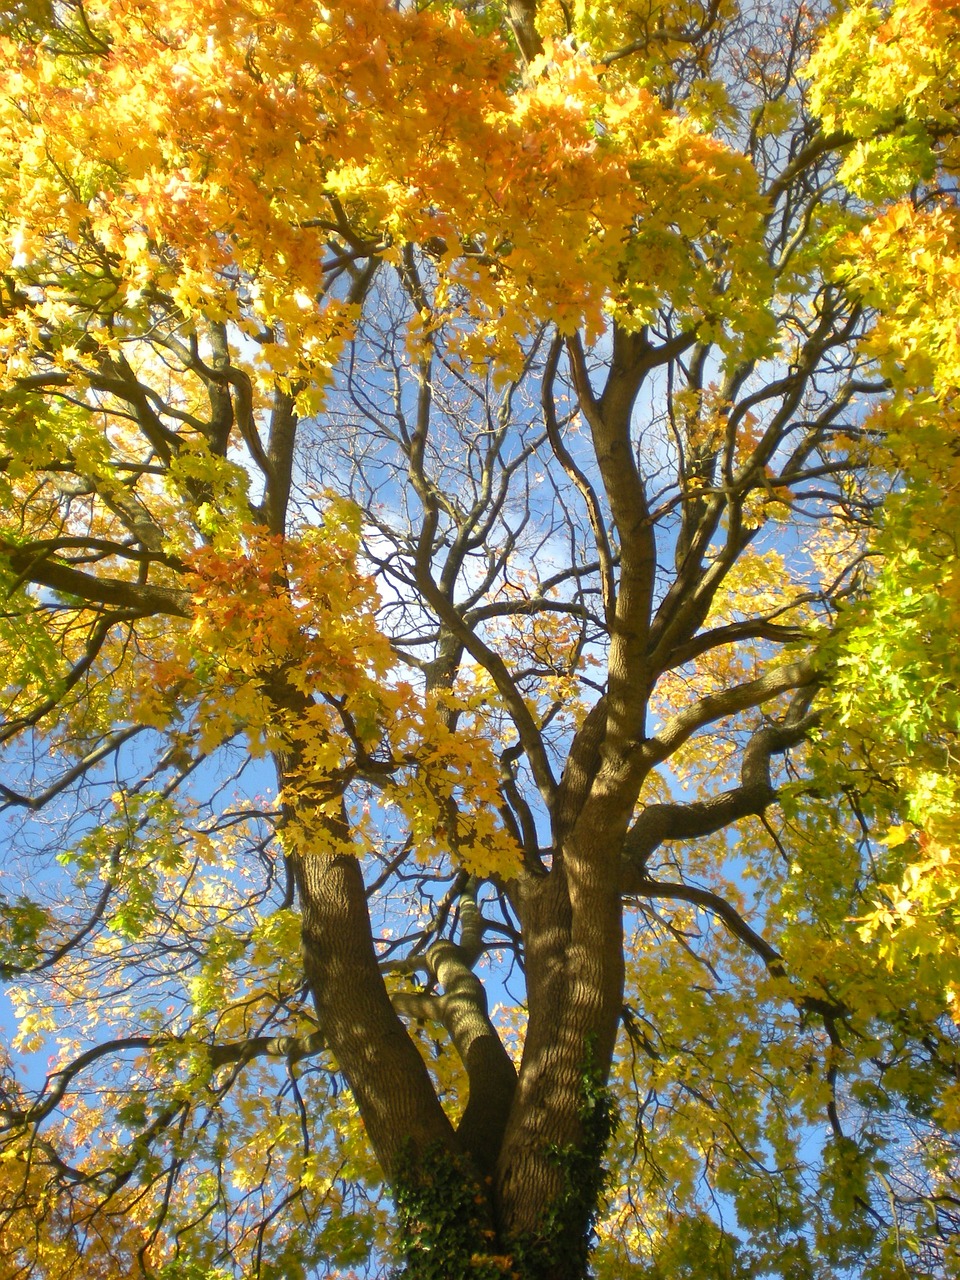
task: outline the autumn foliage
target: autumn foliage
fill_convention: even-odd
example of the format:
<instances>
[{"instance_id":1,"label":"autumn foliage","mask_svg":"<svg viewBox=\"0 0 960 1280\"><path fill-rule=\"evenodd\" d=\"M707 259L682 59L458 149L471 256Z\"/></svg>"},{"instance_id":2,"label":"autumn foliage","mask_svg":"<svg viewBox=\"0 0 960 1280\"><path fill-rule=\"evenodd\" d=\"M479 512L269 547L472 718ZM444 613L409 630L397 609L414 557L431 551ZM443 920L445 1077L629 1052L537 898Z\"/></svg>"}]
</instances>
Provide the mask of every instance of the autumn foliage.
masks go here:
<instances>
[{"instance_id":1,"label":"autumn foliage","mask_svg":"<svg viewBox=\"0 0 960 1280\"><path fill-rule=\"evenodd\" d=\"M942 0L739 6L734 0L501 1L21 0L0 12L0 976L0 1272L16 1279L267 1280L402 1275L412 1280L761 1280L960 1276L960 650L960 80L960 5Z\"/></svg>"}]
</instances>

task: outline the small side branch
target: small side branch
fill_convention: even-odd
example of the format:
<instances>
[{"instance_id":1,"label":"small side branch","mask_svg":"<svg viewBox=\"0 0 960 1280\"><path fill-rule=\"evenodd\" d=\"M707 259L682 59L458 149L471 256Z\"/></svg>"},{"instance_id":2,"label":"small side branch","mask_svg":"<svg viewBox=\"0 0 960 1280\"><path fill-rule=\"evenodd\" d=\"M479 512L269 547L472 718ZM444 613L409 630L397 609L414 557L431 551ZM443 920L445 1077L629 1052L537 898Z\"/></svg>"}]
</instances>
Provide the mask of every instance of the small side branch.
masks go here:
<instances>
[{"instance_id":1,"label":"small side branch","mask_svg":"<svg viewBox=\"0 0 960 1280\"><path fill-rule=\"evenodd\" d=\"M186 1036L130 1036L107 1041L83 1053L66 1066L48 1076L39 1099L33 1106L18 1111L2 1110L0 1115L9 1127L39 1124L58 1106L76 1077L103 1058L132 1051L161 1051L168 1055L173 1048L180 1048L184 1053L205 1052L214 1071L229 1065L244 1065L260 1057L274 1057L296 1062L320 1053L326 1047L321 1033L315 1032L304 1036L258 1036L243 1040L209 1045L199 1039Z\"/></svg>"},{"instance_id":2,"label":"small side branch","mask_svg":"<svg viewBox=\"0 0 960 1280\"><path fill-rule=\"evenodd\" d=\"M755 931L727 900L712 891L686 884L658 881L640 874L630 883L629 894L634 897L657 898L680 900L699 907L720 919L734 937L745 944L759 956L771 971L779 976L783 974L782 958L777 950Z\"/></svg>"}]
</instances>

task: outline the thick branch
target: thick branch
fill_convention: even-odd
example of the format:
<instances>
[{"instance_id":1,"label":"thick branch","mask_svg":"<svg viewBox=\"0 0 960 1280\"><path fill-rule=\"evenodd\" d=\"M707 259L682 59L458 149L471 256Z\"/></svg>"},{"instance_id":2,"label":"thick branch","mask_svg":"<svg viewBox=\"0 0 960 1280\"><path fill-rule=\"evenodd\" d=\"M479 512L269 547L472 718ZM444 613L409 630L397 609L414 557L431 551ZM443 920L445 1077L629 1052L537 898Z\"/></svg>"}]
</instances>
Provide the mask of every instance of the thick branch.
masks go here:
<instances>
[{"instance_id":1,"label":"thick branch","mask_svg":"<svg viewBox=\"0 0 960 1280\"><path fill-rule=\"evenodd\" d=\"M484 921L477 905L475 882L468 882L460 897L460 943L444 938L435 942L421 959L440 991L398 992L391 997L395 1011L417 1021L437 1021L444 1025L468 1075L469 1097L457 1131L459 1141L483 1174L493 1174L517 1083L516 1071L489 1016L485 987L472 970L482 952Z\"/></svg>"},{"instance_id":2,"label":"thick branch","mask_svg":"<svg viewBox=\"0 0 960 1280\"><path fill-rule=\"evenodd\" d=\"M295 753L277 760L286 793L294 800L284 813L290 842L298 846L290 855L302 909L301 933L305 971L321 1030L354 1095L374 1152L386 1176L390 1179L409 1152L422 1153L435 1145L452 1150L458 1143L440 1104L423 1061L392 1004L379 966L372 935L363 876L351 842L351 830L344 803L342 783L332 782L305 792L300 777L304 764ZM298 691L278 687L274 696L277 706L302 715L308 705Z\"/></svg>"},{"instance_id":3,"label":"thick branch","mask_svg":"<svg viewBox=\"0 0 960 1280\"><path fill-rule=\"evenodd\" d=\"M472 1156L483 1173L491 1174L495 1167L517 1082L516 1071L489 1016L486 995L482 982L471 970L464 948L448 940L442 940L429 949L428 962L443 991L439 1004L441 1018L465 1067L469 1082L469 1096L457 1132L464 1149Z\"/></svg>"},{"instance_id":4,"label":"thick branch","mask_svg":"<svg viewBox=\"0 0 960 1280\"><path fill-rule=\"evenodd\" d=\"M47 553L35 555L28 549L0 540L0 554L5 555L14 571L24 579L66 595L77 597L85 603L110 605L132 610L141 616L169 615L187 618L191 616L190 595L186 591L95 576L73 569L59 561L50 559Z\"/></svg>"},{"instance_id":5,"label":"thick branch","mask_svg":"<svg viewBox=\"0 0 960 1280\"><path fill-rule=\"evenodd\" d=\"M835 130L828 134L818 133L794 158L770 185L765 193L771 203L771 209L799 175L817 163L822 157L830 152L849 145L856 140L852 135L842 130Z\"/></svg>"},{"instance_id":6,"label":"thick branch","mask_svg":"<svg viewBox=\"0 0 960 1280\"><path fill-rule=\"evenodd\" d=\"M264 507L267 526L273 534L282 533L285 528L292 481L294 450L298 424L293 396L275 388L271 413L267 457L269 465L269 478L264 498Z\"/></svg>"},{"instance_id":7,"label":"thick branch","mask_svg":"<svg viewBox=\"0 0 960 1280\"><path fill-rule=\"evenodd\" d=\"M681 666L719 647L736 644L753 639L763 639L782 644L795 643L810 639L808 628L775 623L768 618L757 618L713 628L694 637L687 643L676 648L668 656L671 669ZM781 614L816 599L812 596L802 596L779 610Z\"/></svg>"},{"instance_id":8,"label":"thick branch","mask_svg":"<svg viewBox=\"0 0 960 1280\"><path fill-rule=\"evenodd\" d=\"M629 334L615 327L610 369L600 400L592 394L582 350L577 343L570 343L571 363L575 387L592 434L595 455L620 545L620 575L610 628L607 737L609 746L622 752L633 738L641 736L646 703L646 655L656 573L656 544L644 481L637 466L631 439L631 419L636 396L647 370L650 346L644 334Z\"/></svg>"},{"instance_id":9,"label":"thick branch","mask_svg":"<svg viewBox=\"0 0 960 1280\"><path fill-rule=\"evenodd\" d=\"M696 732L707 725L759 705L791 690L804 688L814 683L817 677L812 661L806 659L774 668L756 679L742 683L722 692L706 696L672 717L658 734L643 745L644 753L651 767L666 759Z\"/></svg>"},{"instance_id":10,"label":"thick branch","mask_svg":"<svg viewBox=\"0 0 960 1280\"><path fill-rule=\"evenodd\" d=\"M529 63L544 50L536 27L537 0L508 0L508 20L525 61Z\"/></svg>"},{"instance_id":11,"label":"thick branch","mask_svg":"<svg viewBox=\"0 0 960 1280\"><path fill-rule=\"evenodd\" d=\"M598 497L587 477L577 465L562 440L556 414L553 391L563 340L557 337L551 346L541 385L541 404L550 443L554 453L567 475L580 493L585 503L598 555L605 620L608 626L612 624L615 601L614 560Z\"/></svg>"},{"instance_id":12,"label":"thick branch","mask_svg":"<svg viewBox=\"0 0 960 1280\"><path fill-rule=\"evenodd\" d=\"M629 832L624 843L623 882L624 892L630 894L638 877L645 878L644 868L657 848L665 841L697 839L711 834L747 816L759 816L776 801L777 792L770 779L771 758L802 742L815 721L815 716L806 716L791 723L765 727L754 733L744 751L740 785L702 801L651 804L645 808Z\"/></svg>"}]
</instances>

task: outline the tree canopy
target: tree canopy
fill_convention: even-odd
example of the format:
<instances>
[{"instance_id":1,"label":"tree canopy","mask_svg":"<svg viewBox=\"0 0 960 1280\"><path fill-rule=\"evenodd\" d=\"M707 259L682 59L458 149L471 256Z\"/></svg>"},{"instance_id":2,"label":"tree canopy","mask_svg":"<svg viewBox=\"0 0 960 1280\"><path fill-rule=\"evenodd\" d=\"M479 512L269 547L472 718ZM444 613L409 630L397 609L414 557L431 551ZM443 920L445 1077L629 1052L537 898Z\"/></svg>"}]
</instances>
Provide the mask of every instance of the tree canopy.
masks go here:
<instances>
[{"instance_id":1,"label":"tree canopy","mask_svg":"<svg viewBox=\"0 0 960 1280\"><path fill-rule=\"evenodd\" d=\"M747 1280L960 1276L960 645L960 4L955 0L796 0L790 5L712 0L20 0L0 11L0 839L0 1022L0 1243L7 1277L260 1280L402 1275L412 1280Z\"/></svg>"}]
</instances>

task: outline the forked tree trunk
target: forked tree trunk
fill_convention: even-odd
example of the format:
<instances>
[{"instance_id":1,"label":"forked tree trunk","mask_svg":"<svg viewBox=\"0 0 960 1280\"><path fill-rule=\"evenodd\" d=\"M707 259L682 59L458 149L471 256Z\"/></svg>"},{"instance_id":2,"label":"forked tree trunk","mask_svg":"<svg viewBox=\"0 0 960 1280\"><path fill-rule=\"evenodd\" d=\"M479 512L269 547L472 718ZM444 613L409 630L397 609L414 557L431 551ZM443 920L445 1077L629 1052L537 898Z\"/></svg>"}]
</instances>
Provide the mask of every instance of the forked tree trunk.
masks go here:
<instances>
[{"instance_id":1,"label":"forked tree trunk","mask_svg":"<svg viewBox=\"0 0 960 1280\"><path fill-rule=\"evenodd\" d=\"M323 806L324 818L311 817L314 848L291 855L301 906L305 971L323 1034L354 1095L375 1154L396 1202L408 1280L476 1280L511 1275L523 1280L579 1280L586 1275L590 1230L601 1192L603 1151L611 1128L605 1090L622 1002L622 939L618 867L621 821L611 825L609 795L604 804L587 804L549 874L526 880L520 894L527 958L528 1031L518 1079L488 1021L480 985L449 942L441 946L435 972L455 1006L447 1025L467 1068L471 1092L463 1122L456 1133L443 1112L422 1059L392 1003L377 962L359 862L340 847L346 828L329 814L329 796Z\"/></svg>"},{"instance_id":2,"label":"forked tree trunk","mask_svg":"<svg viewBox=\"0 0 960 1280\"><path fill-rule=\"evenodd\" d=\"M352 1089L372 1146L397 1204L409 1280L478 1280L501 1275L526 1280L580 1280L586 1273L587 1241L601 1181L602 1156L608 1129L602 1101L616 1019L603 1037L597 1031L612 996L600 1001L597 968L586 953L600 954L600 934L575 946L567 929L554 927L564 915L562 878L548 878L531 910L545 921L534 981L544 995L530 1024L531 1035L493 1177L482 1170L493 1152L474 1154L475 1136L454 1131L438 1102L423 1061L392 1006L375 959L358 863L346 854L327 859L321 854L295 858L302 912L305 967L320 1023L337 1064ZM484 1115L474 1115L474 1127L483 1135ZM494 1106L488 1122L495 1132L498 1122Z\"/></svg>"}]
</instances>

